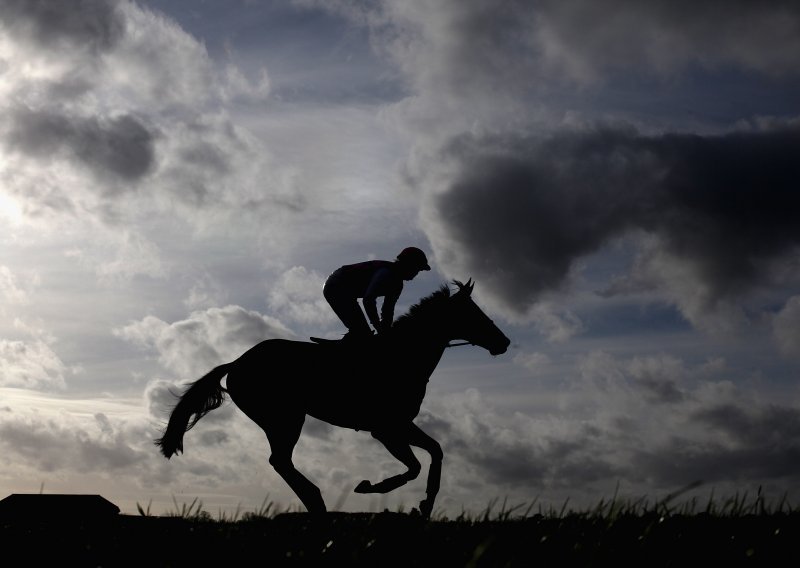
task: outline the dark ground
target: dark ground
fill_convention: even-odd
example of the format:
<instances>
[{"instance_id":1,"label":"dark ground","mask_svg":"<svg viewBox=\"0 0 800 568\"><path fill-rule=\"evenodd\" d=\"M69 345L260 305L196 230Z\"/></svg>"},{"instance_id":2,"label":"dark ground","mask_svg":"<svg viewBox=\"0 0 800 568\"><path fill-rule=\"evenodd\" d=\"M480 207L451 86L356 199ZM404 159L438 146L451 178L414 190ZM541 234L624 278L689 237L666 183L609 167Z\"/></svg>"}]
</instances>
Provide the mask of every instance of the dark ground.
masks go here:
<instances>
[{"instance_id":1,"label":"dark ground","mask_svg":"<svg viewBox=\"0 0 800 568\"><path fill-rule=\"evenodd\" d=\"M226 522L175 517L113 516L101 521L75 518L11 520L0 521L0 545L5 559L17 558L6 566L229 566L249 565L416 566L622 566L631 563L635 566L800 566L800 513L729 517L704 515L660 517L656 514L622 516L612 519L569 514L560 518L535 516L520 520L426 521L411 515L387 512L379 514L329 513L319 518L303 513L286 513L270 518Z\"/></svg>"}]
</instances>

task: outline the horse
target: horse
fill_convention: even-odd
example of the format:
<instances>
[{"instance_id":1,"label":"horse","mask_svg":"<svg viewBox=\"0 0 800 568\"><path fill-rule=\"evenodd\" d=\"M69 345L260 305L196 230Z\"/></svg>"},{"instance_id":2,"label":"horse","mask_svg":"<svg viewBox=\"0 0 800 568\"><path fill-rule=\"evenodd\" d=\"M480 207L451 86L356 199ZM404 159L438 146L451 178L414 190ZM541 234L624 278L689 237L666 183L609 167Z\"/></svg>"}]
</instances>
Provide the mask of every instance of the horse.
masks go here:
<instances>
[{"instance_id":1,"label":"horse","mask_svg":"<svg viewBox=\"0 0 800 568\"><path fill-rule=\"evenodd\" d=\"M368 432L408 469L404 472L375 483L363 479L353 490L357 493L387 493L418 477L422 468L410 446L424 449L431 458L426 485L426 496L419 505L419 513L426 518L430 517L440 485L443 452L440 444L413 423L425 396L428 381L450 343L457 340L483 348L493 356L505 353L511 342L471 298L474 285L471 279L465 284L454 280L455 292L446 284L414 305L385 332L355 344L339 340L320 343L282 339L267 339L250 348L234 361L220 365L186 387L171 411L163 435L154 442L166 458L183 452L183 437L203 416L222 405L227 394L239 409L265 432L271 452L268 462L295 493L309 513L325 513L327 509L319 488L294 467L292 454L307 415L339 427ZM220 383L227 375L226 388Z\"/></svg>"}]
</instances>

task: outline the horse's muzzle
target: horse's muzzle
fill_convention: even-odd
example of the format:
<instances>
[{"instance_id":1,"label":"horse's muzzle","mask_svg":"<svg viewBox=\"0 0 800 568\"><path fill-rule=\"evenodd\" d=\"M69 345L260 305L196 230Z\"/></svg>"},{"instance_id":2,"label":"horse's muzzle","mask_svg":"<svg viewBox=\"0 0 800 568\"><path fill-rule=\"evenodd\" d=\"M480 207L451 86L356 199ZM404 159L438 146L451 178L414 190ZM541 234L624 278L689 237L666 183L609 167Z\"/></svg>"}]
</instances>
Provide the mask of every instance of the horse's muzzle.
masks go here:
<instances>
[{"instance_id":1,"label":"horse's muzzle","mask_svg":"<svg viewBox=\"0 0 800 568\"><path fill-rule=\"evenodd\" d=\"M511 341L506 337L504 337L502 342L497 345L489 349L489 353L493 356L496 356L505 353L510 345Z\"/></svg>"}]
</instances>

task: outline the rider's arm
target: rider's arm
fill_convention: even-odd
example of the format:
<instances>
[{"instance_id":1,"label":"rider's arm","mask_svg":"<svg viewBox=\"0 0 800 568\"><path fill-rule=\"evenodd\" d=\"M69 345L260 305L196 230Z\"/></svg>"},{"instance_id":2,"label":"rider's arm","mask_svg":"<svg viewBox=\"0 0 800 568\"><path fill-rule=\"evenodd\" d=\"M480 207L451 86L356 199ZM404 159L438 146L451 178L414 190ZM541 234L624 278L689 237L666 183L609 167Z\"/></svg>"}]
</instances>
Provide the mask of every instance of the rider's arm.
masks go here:
<instances>
[{"instance_id":1,"label":"rider's arm","mask_svg":"<svg viewBox=\"0 0 800 568\"><path fill-rule=\"evenodd\" d=\"M394 308L402 290L402 282L398 286L393 286L392 290L385 295L381 310L381 327L378 331L384 331L392 326L394 315Z\"/></svg>"},{"instance_id":2,"label":"rider's arm","mask_svg":"<svg viewBox=\"0 0 800 568\"><path fill-rule=\"evenodd\" d=\"M388 271L385 269L381 269L374 274L362 299L363 306L369 321L377 332L381 329L381 320L378 314L376 302L378 297L384 294L382 289L385 283L385 279Z\"/></svg>"}]
</instances>

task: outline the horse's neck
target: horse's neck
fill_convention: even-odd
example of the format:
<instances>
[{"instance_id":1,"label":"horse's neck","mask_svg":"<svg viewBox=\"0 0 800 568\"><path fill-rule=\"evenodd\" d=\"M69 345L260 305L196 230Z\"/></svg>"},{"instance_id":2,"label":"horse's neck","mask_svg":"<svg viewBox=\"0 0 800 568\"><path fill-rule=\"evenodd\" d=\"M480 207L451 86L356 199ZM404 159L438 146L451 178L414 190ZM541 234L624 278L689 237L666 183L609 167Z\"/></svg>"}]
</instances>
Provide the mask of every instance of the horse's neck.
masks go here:
<instances>
[{"instance_id":1,"label":"horse's neck","mask_svg":"<svg viewBox=\"0 0 800 568\"><path fill-rule=\"evenodd\" d=\"M397 327L392 330L396 339L403 343L414 344L417 349L434 350L441 348L443 350L449 342L449 340L441 329L435 325L430 325L430 322L420 320L413 323L409 322Z\"/></svg>"},{"instance_id":2,"label":"horse's neck","mask_svg":"<svg viewBox=\"0 0 800 568\"><path fill-rule=\"evenodd\" d=\"M448 343L448 338L433 328L422 326L406 326L402 329L397 330L396 343L400 350L399 357L419 364L420 370L426 372L426 381L438 364Z\"/></svg>"},{"instance_id":3,"label":"horse's neck","mask_svg":"<svg viewBox=\"0 0 800 568\"><path fill-rule=\"evenodd\" d=\"M398 343L390 347L388 352L384 352L380 362L384 367L386 376L393 378L398 388L410 388L424 396L425 386L436 369L444 352L444 348L428 343L411 344L407 343Z\"/></svg>"},{"instance_id":4,"label":"horse's neck","mask_svg":"<svg viewBox=\"0 0 800 568\"><path fill-rule=\"evenodd\" d=\"M424 370L427 374L426 380L433 372L440 361L446 347L447 341L435 342L420 343L414 355Z\"/></svg>"}]
</instances>

